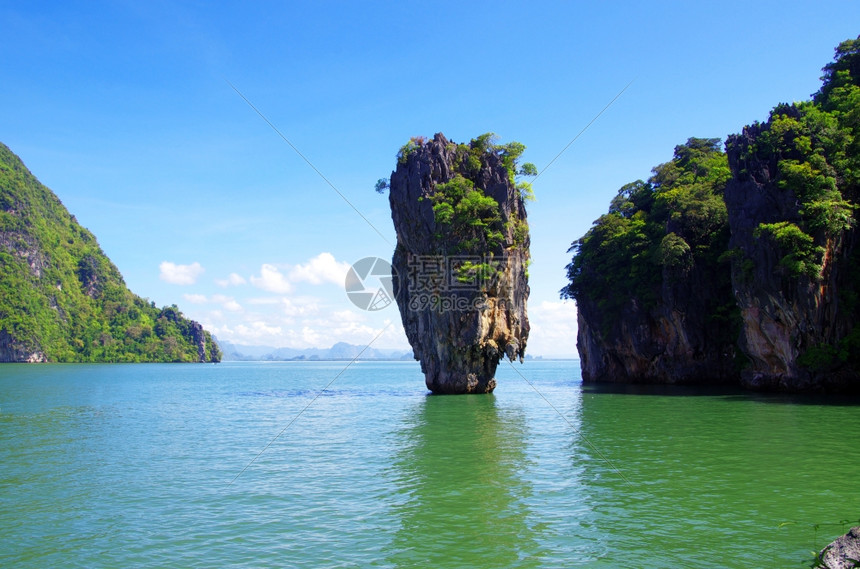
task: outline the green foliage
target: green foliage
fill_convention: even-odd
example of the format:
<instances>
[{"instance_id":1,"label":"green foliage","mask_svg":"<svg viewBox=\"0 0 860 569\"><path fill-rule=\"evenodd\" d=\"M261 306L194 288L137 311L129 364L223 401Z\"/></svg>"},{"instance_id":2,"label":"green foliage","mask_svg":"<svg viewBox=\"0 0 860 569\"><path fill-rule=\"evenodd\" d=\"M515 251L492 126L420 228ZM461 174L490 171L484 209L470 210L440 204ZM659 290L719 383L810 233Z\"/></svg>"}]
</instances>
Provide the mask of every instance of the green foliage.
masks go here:
<instances>
[{"instance_id":1,"label":"green foliage","mask_svg":"<svg viewBox=\"0 0 860 569\"><path fill-rule=\"evenodd\" d=\"M525 181L521 181L516 183L515 187L519 191L521 196L524 201L535 201L535 197L532 185L531 183Z\"/></svg>"},{"instance_id":2,"label":"green foliage","mask_svg":"<svg viewBox=\"0 0 860 569\"><path fill-rule=\"evenodd\" d=\"M668 233L661 241L657 251L659 264L665 267L686 271L693 267L693 260L691 248L683 238L674 233Z\"/></svg>"},{"instance_id":3,"label":"green foliage","mask_svg":"<svg viewBox=\"0 0 860 569\"><path fill-rule=\"evenodd\" d=\"M485 283L494 277L497 273L498 269L490 263L477 263L467 260L456 266L456 277L459 282L464 283Z\"/></svg>"},{"instance_id":4,"label":"green foliage","mask_svg":"<svg viewBox=\"0 0 860 569\"><path fill-rule=\"evenodd\" d=\"M518 174L524 176L537 176L538 172L537 167L532 163L523 163L518 173Z\"/></svg>"},{"instance_id":5,"label":"green foliage","mask_svg":"<svg viewBox=\"0 0 860 569\"><path fill-rule=\"evenodd\" d=\"M511 181L518 190L522 199L534 199L531 185L526 182L514 182L517 175L531 175L538 171L532 163L518 167L518 161L526 147L517 141L498 145L498 137L493 133L485 133L471 140L469 144L450 144L446 150L454 154L453 167L454 175L447 181L436 185L430 198L439 238L445 236L446 242L456 244L448 247L447 254L471 253L477 251L489 251L500 254L505 247L522 247L528 243L528 223L523 219L519 219L516 208L512 208L508 219L503 220L498 202L475 185L491 157L496 156L505 168ZM407 155L416 148L407 144L399 155ZM507 235L512 235L511 243L507 242Z\"/></svg>"},{"instance_id":6,"label":"green foliage","mask_svg":"<svg viewBox=\"0 0 860 569\"><path fill-rule=\"evenodd\" d=\"M432 197L435 220L449 238L453 238L458 244L458 252L468 252L478 247L482 248L498 249L504 241L503 229L498 202L474 187L474 182L457 173L452 179L445 183L437 185Z\"/></svg>"},{"instance_id":7,"label":"green foliage","mask_svg":"<svg viewBox=\"0 0 860 569\"><path fill-rule=\"evenodd\" d=\"M526 148L524 144L514 141L504 144L498 144L498 136L494 133L485 133L471 140L468 145L462 144L456 146L455 168L468 178L475 178L483 166L483 155L489 153L495 154L501 158L503 165L506 169L510 180L520 192L522 197L530 202L535 200L532 186L527 182L517 182L517 176L534 176L538 174L537 167L531 163L525 163L519 166L518 162Z\"/></svg>"},{"instance_id":8,"label":"green foliage","mask_svg":"<svg viewBox=\"0 0 860 569\"><path fill-rule=\"evenodd\" d=\"M730 296L730 272L724 263L728 240L727 213L722 193L730 176L726 156L720 149L720 139L692 138L675 148L673 160L656 167L648 181L639 180L622 186L611 203L608 212L599 218L588 232L571 245L572 259L567 268L569 284L561 291L561 296L595 304L601 319L600 329L605 333L617 321L625 307L635 305L646 310L658 305L664 283L672 283L697 267L711 274L715 290L726 290L726 298L709 299L707 319L729 336L737 327L734 304ZM734 338L722 338L729 344Z\"/></svg>"},{"instance_id":9,"label":"green foliage","mask_svg":"<svg viewBox=\"0 0 860 569\"><path fill-rule=\"evenodd\" d=\"M117 269L104 254L93 235L78 224L52 192L40 184L8 148L0 143L0 294L0 327L30 351L42 351L50 361L75 362L198 361L191 323L174 307L159 309L129 291ZM204 331L209 361L220 361L220 352L209 334Z\"/></svg>"},{"instance_id":10,"label":"green foliage","mask_svg":"<svg viewBox=\"0 0 860 569\"><path fill-rule=\"evenodd\" d=\"M807 348L796 360L799 364L814 372L828 372L847 363L855 367L860 365L860 328L855 328L834 345L821 344Z\"/></svg>"},{"instance_id":11,"label":"green foliage","mask_svg":"<svg viewBox=\"0 0 860 569\"><path fill-rule=\"evenodd\" d=\"M759 228L758 235L771 237L784 255L780 264L793 276L805 275L810 278L817 278L823 270L823 245L853 227L860 180L860 146L857 141L860 130L860 87L856 78L860 41L850 40L837 47L837 60L825 67L825 83L813 101L775 107L756 140L747 150L742 159L776 163L776 184L779 189L792 195L797 201L799 218L765 225Z\"/></svg>"},{"instance_id":12,"label":"green foliage","mask_svg":"<svg viewBox=\"0 0 860 569\"><path fill-rule=\"evenodd\" d=\"M837 47L835 60L824 68L823 84L813 101L775 107L756 140L747 150L744 160L776 163L776 183L778 188L789 193L797 200L799 217L761 226L757 234L771 239L779 248L783 256L780 265L792 276L805 276L815 279L821 275L824 261L823 246L855 226L856 199L860 198L860 38L844 42Z\"/></svg>"},{"instance_id":13,"label":"green foliage","mask_svg":"<svg viewBox=\"0 0 860 569\"><path fill-rule=\"evenodd\" d=\"M398 150L397 157L398 163L405 164L409 156L410 155L426 143L426 138L422 136L415 136L410 138L411 139ZM376 190L379 191L378 185Z\"/></svg>"},{"instance_id":14,"label":"green foliage","mask_svg":"<svg viewBox=\"0 0 860 569\"><path fill-rule=\"evenodd\" d=\"M380 178L375 185L375 189L377 193L384 193L384 191L390 187L390 183L388 178Z\"/></svg>"},{"instance_id":15,"label":"green foliage","mask_svg":"<svg viewBox=\"0 0 860 569\"><path fill-rule=\"evenodd\" d=\"M847 40L839 44L835 49L834 61L828 64L823 68L822 87L813 97L816 102L828 107L835 91L841 88L860 85L860 35L858 38Z\"/></svg>"},{"instance_id":16,"label":"green foliage","mask_svg":"<svg viewBox=\"0 0 860 569\"><path fill-rule=\"evenodd\" d=\"M490 133L485 133L471 140L469 147L473 150L480 154L494 150L498 137L495 133L489 132Z\"/></svg>"},{"instance_id":17,"label":"green foliage","mask_svg":"<svg viewBox=\"0 0 860 569\"><path fill-rule=\"evenodd\" d=\"M841 198L840 194L834 191L829 197L809 201L800 211L810 229L816 232L823 232L827 235L835 235L852 227L855 223L853 212L857 206Z\"/></svg>"},{"instance_id":18,"label":"green foliage","mask_svg":"<svg viewBox=\"0 0 860 569\"><path fill-rule=\"evenodd\" d=\"M609 209L609 214L617 214L625 218L629 218L639 211L650 212L652 206L654 201L654 193L652 185L641 180L636 181L622 186L615 197L611 201Z\"/></svg>"},{"instance_id":19,"label":"green foliage","mask_svg":"<svg viewBox=\"0 0 860 569\"><path fill-rule=\"evenodd\" d=\"M529 226L527 221L517 218L514 221L514 230L513 234L514 240L514 245L521 248L525 243L529 236Z\"/></svg>"},{"instance_id":20,"label":"green foliage","mask_svg":"<svg viewBox=\"0 0 860 569\"><path fill-rule=\"evenodd\" d=\"M837 118L808 103L794 105L799 114L797 119L781 113L772 118L771 127L767 133L770 137L773 152L782 158L778 163L779 178L777 184L780 189L791 192L799 198L801 205L800 211L804 227L813 233L820 232L827 236L832 236L848 229L853 223L854 205L844 199L838 188L839 171L846 161L843 150L850 135L839 127Z\"/></svg>"},{"instance_id":21,"label":"green foliage","mask_svg":"<svg viewBox=\"0 0 860 569\"><path fill-rule=\"evenodd\" d=\"M822 344L810 348L797 358L798 364L814 371L826 371L840 361L844 362L847 358L847 353L842 352L832 345Z\"/></svg>"},{"instance_id":22,"label":"green foliage","mask_svg":"<svg viewBox=\"0 0 860 569\"><path fill-rule=\"evenodd\" d=\"M495 133L485 133L473 139L467 144L448 143L444 149L451 159L450 177L446 181L437 183L423 196L417 198L419 202L429 201L435 224L435 253L462 257L455 269L455 276L462 283L486 284L496 277L499 265L491 259L514 249L521 250L528 262L529 227L524 215L524 200L534 199L531 184L517 180L517 176L532 176L537 174L537 168L529 163L519 166L518 162L525 149L523 144L515 142L500 145ZM501 165L513 187L518 190L517 199L503 210L498 202L484 191L483 185L489 179L497 181ZM409 164L409 157L425 144L425 139L414 137L398 151L398 164ZM377 189L387 187L388 179L377 182ZM479 256L483 263L467 259L472 256Z\"/></svg>"},{"instance_id":23,"label":"green foliage","mask_svg":"<svg viewBox=\"0 0 860 569\"><path fill-rule=\"evenodd\" d=\"M525 145L518 142L511 142L504 145L498 146L497 145L496 150L502 158L502 162L507 170L512 181L519 172L516 166L517 162L526 148Z\"/></svg>"},{"instance_id":24,"label":"green foliage","mask_svg":"<svg viewBox=\"0 0 860 569\"><path fill-rule=\"evenodd\" d=\"M817 279L820 275L824 251L823 247L815 245L813 237L806 233L794 223L784 221L776 223L760 224L753 234L757 238L768 237L779 249L784 254L780 261L780 265L787 269L790 275L795 276L804 275L812 279Z\"/></svg>"},{"instance_id":25,"label":"green foliage","mask_svg":"<svg viewBox=\"0 0 860 569\"><path fill-rule=\"evenodd\" d=\"M860 198L860 37L839 44L834 61L824 68L823 84L811 102L776 105L766 123L754 126L738 158L740 182L755 176L755 182L785 193L780 203L789 205L784 219L769 217L753 231L761 246L778 252L780 269L789 276L813 280L830 273L838 285L840 321L852 325L860 318L860 250L856 236L856 212ZM731 176L725 155L719 151L717 139L691 139L675 149L674 159L654 169L651 178L622 186L607 211L584 236L571 245L572 258L566 269L569 282L560 295L596 304L604 328L617 321L625 307L656 305L670 280L696 270L706 271L726 294L710 308L709 322L730 322L738 318L725 264L731 260L739 283L752 281L756 267L740 248L728 250L728 223L723 191ZM797 361L815 373L825 373L846 365L860 369L860 328L854 328L838 342L807 347ZM831 247L835 272L824 273L825 247ZM757 170L745 169L755 163Z\"/></svg>"}]
</instances>

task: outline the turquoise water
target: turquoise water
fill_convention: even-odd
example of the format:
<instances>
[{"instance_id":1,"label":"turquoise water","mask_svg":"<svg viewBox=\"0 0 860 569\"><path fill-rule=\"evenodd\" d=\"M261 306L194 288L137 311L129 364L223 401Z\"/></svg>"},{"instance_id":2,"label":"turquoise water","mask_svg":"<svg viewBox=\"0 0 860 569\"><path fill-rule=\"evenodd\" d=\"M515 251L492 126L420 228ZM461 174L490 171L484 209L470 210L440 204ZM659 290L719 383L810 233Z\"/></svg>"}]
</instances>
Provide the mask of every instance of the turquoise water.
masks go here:
<instances>
[{"instance_id":1,"label":"turquoise water","mask_svg":"<svg viewBox=\"0 0 860 569\"><path fill-rule=\"evenodd\" d=\"M816 550L860 520L860 406L841 400L808 400L746 394L659 389L599 390L581 385L577 361L501 365L495 395L428 397L417 363L359 363L344 371L344 363L224 363L217 365L7 365L0 367L0 567L527 567L805 567Z\"/></svg>"}]
</instances>

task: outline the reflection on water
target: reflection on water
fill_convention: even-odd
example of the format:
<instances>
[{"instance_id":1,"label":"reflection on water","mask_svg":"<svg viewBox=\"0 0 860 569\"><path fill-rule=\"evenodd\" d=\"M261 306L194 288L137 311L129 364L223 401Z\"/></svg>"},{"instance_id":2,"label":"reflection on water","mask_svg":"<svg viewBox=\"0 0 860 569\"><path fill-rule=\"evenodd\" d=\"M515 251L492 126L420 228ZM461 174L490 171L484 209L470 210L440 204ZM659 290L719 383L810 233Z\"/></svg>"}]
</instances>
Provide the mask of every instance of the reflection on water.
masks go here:
<instances>
[{"instance_id":1,"label":"reflection on water","mask_svg":"<svg viewBox=\"0 0 860 569\"><path fill-rule=\"evenodd\" d=\"M500 389L493 395L426 397L416 388L417 364L371 364L352 367L329 393L314 397L339 372L330 364L223 364L213 367L157 365L6 367L0 375L0 567L228 567L529 568L800 567L810 554L846 531L840 521L857 519L860 503L855 476L859 468L860 406L804 400L802 404L759 395L646 388L580 389L568 362L533 362L518 375L511 367L499 367ZM313 399L313 405L232 485L235 475Z\"/></svg>"},{"instance_id":2,"label":"reflection on water","mask_svg":"<svg viewBox=\"0 0 860 569\"><path fill-rule=\"evenodd\" d=\"M594 388L589 385L582 397L582 433L600 452L584 449L593 459L585 461L587 489L596 526L612 547L601 561L617 567L634 560L637 567L656 568L671 566L712 567L799 567L809 552L827 544L817 540L813 526L856 517L858 500L855 481L857 461L856 443L846 433L858 431L855 407L783 404L775 398L717 390L707 391L660 387ZM649 552L647 560L634 558L641 551ZM614 465L630 483L622 479Z\"/></svg>"},{"instance_id":3,"label":"reflection on water","mask_svg":"<svg viewBox=\"0 0 860 569\"><path fill-rule=\"evenodd\" d=\"M498 409L494 395L469 395L455 397L429 396L422 400L406 421L399 453L392 469L402 500L393 510L400 524L387 555L387 563L399 567L537 567L537 544L528 523L529 511L525 504L532 491L531 485L522 476L526 463L524 417L515 411Z\"/></svg>"}]
</instances>

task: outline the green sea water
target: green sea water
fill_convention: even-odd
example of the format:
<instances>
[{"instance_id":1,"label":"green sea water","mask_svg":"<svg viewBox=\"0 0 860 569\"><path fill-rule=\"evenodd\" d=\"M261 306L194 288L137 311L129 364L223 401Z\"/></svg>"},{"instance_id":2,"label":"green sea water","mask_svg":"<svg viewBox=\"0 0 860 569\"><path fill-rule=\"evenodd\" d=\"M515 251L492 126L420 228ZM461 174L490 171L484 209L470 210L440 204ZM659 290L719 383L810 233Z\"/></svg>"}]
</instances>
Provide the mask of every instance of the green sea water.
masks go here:
<instances>
[{"instance_id":1,"label":"green sea water","mask_svg":"<svg viewBox=\"0 0 860 569\"><path fill-rule=\"evenodd\" d=\"M428 396L417 363L358 363L346 369L346 362L226 363L215 365L0 365L0 567L384 567L483 568L628 567L801 568L811 564L812 553L860 521L860 406L857 401L657 388L599 389L581 384L577 361L533 361L500 367L495 395Z\"/></svg>"}]
</instances>

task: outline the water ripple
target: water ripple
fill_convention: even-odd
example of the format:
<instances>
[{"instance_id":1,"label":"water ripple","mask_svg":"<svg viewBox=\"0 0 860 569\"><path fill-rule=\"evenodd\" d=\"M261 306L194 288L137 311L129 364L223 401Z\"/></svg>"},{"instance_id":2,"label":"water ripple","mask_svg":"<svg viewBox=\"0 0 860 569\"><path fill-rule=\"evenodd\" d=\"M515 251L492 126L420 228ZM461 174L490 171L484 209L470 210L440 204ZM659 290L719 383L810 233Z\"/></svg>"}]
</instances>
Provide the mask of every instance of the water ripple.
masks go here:
<instances>
[{"instance_id":1,"label":"water ripple","mask_svg":"<svg viewBox=\"0 0 860 569\"><path fill-rule=\"evenodd\" d=\"M853 480L860 463L855 443L860 433L860 407L791 403L738 396L582 390L572 362L534 362L521 367L535 388L501 367L497 392L491 396L427 397L418 366L377 364L350 369L328 392L318 393L337 371L326 365L146 366L48 366L20 381L15 367L0 380L0 567L441 567L762 567L799 566L808 553L843 532L837 521L857 518L860 502ZM267 447L311 400L313 405ZM229 483L259 455L234 484Z\"/></svg>"}]
</instances>

